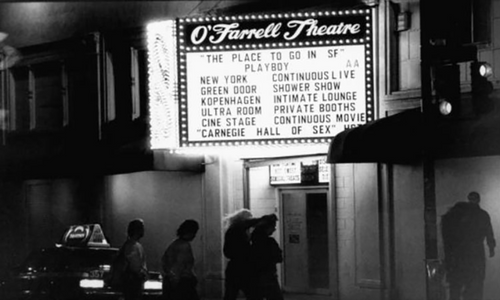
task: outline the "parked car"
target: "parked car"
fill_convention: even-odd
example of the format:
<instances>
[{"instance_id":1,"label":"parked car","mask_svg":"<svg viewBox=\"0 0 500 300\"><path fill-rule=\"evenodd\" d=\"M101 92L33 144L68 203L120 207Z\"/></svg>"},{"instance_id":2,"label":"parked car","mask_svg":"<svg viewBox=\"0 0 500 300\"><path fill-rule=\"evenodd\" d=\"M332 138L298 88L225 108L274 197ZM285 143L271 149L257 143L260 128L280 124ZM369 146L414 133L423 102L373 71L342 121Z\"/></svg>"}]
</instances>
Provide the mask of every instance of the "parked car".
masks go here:
<instances>
[{"instance_id":1,"label":"parked car","mask_svg":"<svg viewBox=\"0 0 500 300\"><path fill-rule=\"evenodd\" d=\"M0 300L55 300L120 299L121 293L108 285L112 262L118 253L119 249L111 247L106 241L98 223L91 225L81 225L68 229L63 238L63 243L54 246L33 251L21 265L16 267L9 272L8 276L0 281ZM144 299L161 299L161 276L159 272L150 272L148 281L144 283Z\"/></svg>"}]
</instances>

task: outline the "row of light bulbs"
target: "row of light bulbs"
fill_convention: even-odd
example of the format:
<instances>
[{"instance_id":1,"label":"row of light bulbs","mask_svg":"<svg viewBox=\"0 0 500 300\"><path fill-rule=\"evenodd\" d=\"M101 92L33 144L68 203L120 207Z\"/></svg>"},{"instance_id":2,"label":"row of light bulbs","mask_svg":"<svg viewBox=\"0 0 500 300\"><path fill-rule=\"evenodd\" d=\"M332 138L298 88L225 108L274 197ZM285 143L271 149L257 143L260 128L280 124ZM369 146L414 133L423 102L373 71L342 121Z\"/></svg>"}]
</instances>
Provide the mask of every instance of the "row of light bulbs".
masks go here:
<instances>
[{"instance_id":1,"label":"row of light bulbs","mask_svg":"<svg viewBox=\"0 0 500 300\"><path fill-rule=\"evenodd\" d=\"M256 20L281 19L282 18L298 18L307 17L340 16L359 15L370 14L371 10L369 9L352 9L354 10L334 11L303 12L293 13L262 14L249 15L229 16L217 16L205 17L187 18L183 18L179 19L179 23L198 23L202 22L219 21L233 21Z\"/></svg>"}]
</instances>

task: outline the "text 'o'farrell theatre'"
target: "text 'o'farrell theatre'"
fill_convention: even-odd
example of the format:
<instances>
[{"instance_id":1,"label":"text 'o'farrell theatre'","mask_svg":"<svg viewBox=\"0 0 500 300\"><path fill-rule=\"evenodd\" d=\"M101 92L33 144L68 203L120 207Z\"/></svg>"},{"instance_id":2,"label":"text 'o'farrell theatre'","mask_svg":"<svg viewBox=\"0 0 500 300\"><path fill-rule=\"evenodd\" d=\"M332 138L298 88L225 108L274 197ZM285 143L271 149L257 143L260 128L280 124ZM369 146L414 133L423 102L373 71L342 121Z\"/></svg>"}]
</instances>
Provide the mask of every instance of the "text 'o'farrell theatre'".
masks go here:
<instances>
[{"instance_id":1,"label":"text 'o'farrell theatre'","mask_svg":"<svg viewBox=\"0 0 500 300\"><path fill-rule=\"evenodd\" d=\"M179 120L173 124L175 130L157 127L168 125L165 120L154 120L155 114L161 118L161 114L152 112L152 143L165 146L161 136L168 132L166 140L177 142L179 147L222 145L244 145L328 142L331 137L348 128L356 127L374 119L374 101L372 93L372 51L371 10L352 10L347 11L287 14L196 18L182 18L163 26L150 26L149 31L150 72L151 82L166 86L160 92L161 86L152 87L152 107L162 106ZM177 66L178 73L168 72L167 66ZM169 93L175 100L164 99ZM175 52L170 50L175 45ZM176 38L169 37L172 33Z\"/></svg>"}]
</instances>

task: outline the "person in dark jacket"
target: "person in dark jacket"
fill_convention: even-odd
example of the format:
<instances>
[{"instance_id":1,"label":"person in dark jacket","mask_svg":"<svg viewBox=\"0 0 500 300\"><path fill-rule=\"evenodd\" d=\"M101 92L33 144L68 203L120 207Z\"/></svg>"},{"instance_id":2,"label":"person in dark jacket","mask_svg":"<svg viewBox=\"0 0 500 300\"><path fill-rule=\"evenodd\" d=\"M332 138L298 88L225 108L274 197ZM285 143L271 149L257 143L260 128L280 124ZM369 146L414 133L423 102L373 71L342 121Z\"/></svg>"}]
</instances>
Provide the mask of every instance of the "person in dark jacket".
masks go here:
<instances>
[{"instance_id":1,"label":"person in dark jacket","mask_svg":"<svg viewBox=\"0 0 500 300\"><path fill-rule=\"evenodd\" d=\"M225 272L225 285L224 300L236 300L240 291L242 291L247 299L252 299L252 290L250 278L250 229L260 220L253 217L252 213L247 209L241 209L228 216L224 219L227 229L224 238L223 252L225 257L229 260Z\"/></svg>"},{"instance_id":2,"label":"person in dark jacket","mask_svg":"<svg viewBox=\"0 0 500 300\"><path fill-rule=\"evenodd\" d=\"M143 287L144 282L147 280L148 274L148 270L146 264L146 258L144 249L139 240L144 236L145 228L143 219L135 219L130 222L127 229L128 238L122 247L123 254L128 262L127 274L124 278L123 292L124 300L138 300L142 299Z\"/></svg>"},{"instance_id":3,"label":"person in dark jacket","mask_svg":"<svg viewBox=\"0 0 500 300\"><path fill-rule=\"evenodd\" d=\"M276 215L272 214L263 216L252 233L251 240L252 244L251 249L252 265L253 271L252 275L253 279L252 281L255 288L255 299L260 300L264 299L271 300L283 300L283 297L277 274L277 264L283 262L282 251L275 239L271 236L276 229L277 221Z\"/></svg>"},{"instance_id":4,"label":"person in dark jacket","mask_svg":"<svg viewBox=\"0 0 500 300\"><path fill-rule=\"evenodd\" d=\"M468 202L457 202L442 218L442 231L445 259L445 264L449 286L450 300L481 300L483 297L483 282L485 278L485 272L486 262L484 244L486 240L489 250L489 256L494 257L496 242L494 238L493 231L489 214L479 206L480 196L477 192L471 192L468 196Z\"/></svg>"}]
</instances>

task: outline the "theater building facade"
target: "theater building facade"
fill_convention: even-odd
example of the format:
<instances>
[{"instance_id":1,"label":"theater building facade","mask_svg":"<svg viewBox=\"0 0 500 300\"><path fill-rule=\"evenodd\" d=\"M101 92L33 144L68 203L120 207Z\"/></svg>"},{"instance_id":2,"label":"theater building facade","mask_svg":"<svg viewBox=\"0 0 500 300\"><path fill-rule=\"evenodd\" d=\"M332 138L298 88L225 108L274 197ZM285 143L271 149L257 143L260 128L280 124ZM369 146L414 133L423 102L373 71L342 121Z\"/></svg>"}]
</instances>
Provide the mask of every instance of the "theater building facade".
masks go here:
<instances>
[{"instance_id":1,"label":"theater building facade","mask_svg":"<svg viewBox=\"0 0 500 300\"><path fill-rule=\"evenodd\" d=\"M499 174L498 109L475 111L475 99L471 83L471 63L485 61L493 66L491 102L498 101L500 78L500 4L496 1L472 1L468 11L451 4L429 8L417 1L384 1L292 2L288 5L255 1L187 1L106 3L93 6L83 3L1 3L0 28L10 34L3 42L22 52L22 59L1 70L2 130L0 188L3 218L0 266L5 269L21 261L34 248L52 246L70 224L100 224L111 245L117 247L124 241L127 222L138 217L145 220L146 234L143 240L150 269L160 270L160 257L183 219L198 219L201 229L193 244L200 295L205 299L220 299L223 292L226 261L222 253L225 216L241 208L249 208L256 217L273 213L280 219L274 236L283 250L284 260L278 266L279 280L285 294L308 299L396 299L400 300L447 299L447 284L444 274L440 216L474 189L482 195L481 206L490 214L495 235L500 234ZM436 91L436 70L452 65L458 77L458 99L444 98ZM499 292L499 256L487 259L484 299L494 299ZM455 108L453 115L440 115L437 109L444 99ZM90 15L97 22L92 26L87 21Z\"/></svg>"}]
</instances>

